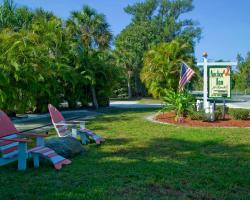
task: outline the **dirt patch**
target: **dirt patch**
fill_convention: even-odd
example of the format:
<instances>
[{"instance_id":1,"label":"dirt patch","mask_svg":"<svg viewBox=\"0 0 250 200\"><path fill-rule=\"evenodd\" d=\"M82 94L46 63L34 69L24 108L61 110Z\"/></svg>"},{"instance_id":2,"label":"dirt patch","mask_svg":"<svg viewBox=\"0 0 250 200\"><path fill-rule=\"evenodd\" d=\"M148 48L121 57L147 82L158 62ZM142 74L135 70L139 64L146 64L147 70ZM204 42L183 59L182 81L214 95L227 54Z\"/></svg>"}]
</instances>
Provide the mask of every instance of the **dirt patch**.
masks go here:
<instances>
[{"instance_id":1,"label":"dirt patch","mask_svg":"<svg viewBox=\"0 0 250 200\"><path fill-rule=\"evenodd\" d=\"M181 124L175 121L175 113L171 112L166 113L160 114L155 117L155 120L165 123L175 124L177 125L186 126L205 127L246 127L250 128L250 117L246 120L236 120L232 119L229 115L226 115L225 120L220 120L213 122L208 122L197 120L191 120L190 118L186 117L184 121L185 122Z\"/></svg>"}]
</instances>

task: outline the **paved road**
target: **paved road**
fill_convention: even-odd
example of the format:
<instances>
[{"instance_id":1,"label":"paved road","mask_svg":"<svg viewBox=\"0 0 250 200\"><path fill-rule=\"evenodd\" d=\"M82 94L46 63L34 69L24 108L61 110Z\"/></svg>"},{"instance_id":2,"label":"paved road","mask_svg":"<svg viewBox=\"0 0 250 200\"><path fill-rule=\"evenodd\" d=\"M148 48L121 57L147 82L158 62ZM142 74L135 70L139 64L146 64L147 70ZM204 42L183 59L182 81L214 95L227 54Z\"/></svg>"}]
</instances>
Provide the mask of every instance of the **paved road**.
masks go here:
<instances>
[{"instance_id":1,"label":"paved road","mask_svg":"<svg viewBox=\"0 0 250 200\"><path fill-rule=\"evenodd\" d=\"M110 106L116 108L158 108L162 107L162 104L139 104L138 101L113 101ZM235 100L234 102L230 101L225 104L230 108L239 108L250 109L250 98L248 97L247 97L243 100L245 101L237 101ZM219 103L219 105L222 105L222 103Z\"/></svg>"},{"instance_id":2,"label":"paved road","mask_svg":"<svg viewBox=\"0 0 250 200\"><path fill-rule=\"evenodd\" d=\"M110 107L113 108L158 108L162 107L162 104L139 104L139 102L137 101L114 101L110 103Z\"/></svg>"},{"instance_id":3,"label":"paved road","mask_svg":"<svg viewBox=\"0 0 250 200\"><path fill-rule=\"evenodd\" d=\"M49 114L44 114L42 115L29 115L29 116L25 118L17 119L13 120L14 123L18 130L22 131L26 131L29 130L33 132L45 132L53 128ZM92 118L101 113L99 113L92 111L85 110L81 110L79 111L70 111L62 112L63 116L68 120L76 119L81 120L87 120Z\"/></svg>"},{"instance_id":4,"label":"paved road","mask_svg":"<svg viewBox=\"0 0 250 200\"><path fill-rule=\"evenodd\" d=\"M246 102L244 102L230 103L225 104L230 108L237 108L250 109L250 101Z\"/></svg>"}]
</instances>

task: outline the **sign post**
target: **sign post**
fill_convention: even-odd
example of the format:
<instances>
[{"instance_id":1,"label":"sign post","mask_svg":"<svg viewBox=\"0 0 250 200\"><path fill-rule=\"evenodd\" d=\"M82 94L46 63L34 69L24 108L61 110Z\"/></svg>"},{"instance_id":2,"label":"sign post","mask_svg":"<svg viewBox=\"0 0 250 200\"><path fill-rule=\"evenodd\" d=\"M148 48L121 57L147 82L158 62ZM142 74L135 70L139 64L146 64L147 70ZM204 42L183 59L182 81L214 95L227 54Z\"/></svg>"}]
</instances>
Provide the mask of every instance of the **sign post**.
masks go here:
<instances>
[{"instance_id":1,"label":"sign post","mask_svg":"<svg viewBox=\"0 0 250 200\"><path fill-rule=\"evenodd\" d=\"M207 88L208 90L207 82L208 84L207 75L207 58L208 54L205 52L203 55L204 60L203 75L204 78L203 83L204 81L203 86L203 107L205 111L206 111L208 107L207 96L208 93Z\"/></svg>"}]
</instances>

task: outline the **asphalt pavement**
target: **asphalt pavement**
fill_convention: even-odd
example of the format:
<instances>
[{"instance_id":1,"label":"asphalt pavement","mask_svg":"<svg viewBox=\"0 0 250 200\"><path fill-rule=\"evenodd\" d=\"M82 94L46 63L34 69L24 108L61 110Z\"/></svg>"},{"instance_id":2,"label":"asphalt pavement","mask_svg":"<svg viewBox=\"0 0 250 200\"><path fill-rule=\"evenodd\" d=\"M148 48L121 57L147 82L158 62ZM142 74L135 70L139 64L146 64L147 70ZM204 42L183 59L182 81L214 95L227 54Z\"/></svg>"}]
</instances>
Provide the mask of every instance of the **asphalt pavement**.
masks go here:
<instances>
[{"instance_id":1,"label":"asphalt pavement","mask_svg":"<svg viewBox=\"0 0 250 200\"><path fill-rule=\"evenodd\" d=\"M32 114L19 118L15 118L13 121L17 129L22 132L27 132L25 131L32 132L46 132L53 128L53 125L52 125L50 116L47 112L47 114L36 114L32 115ZM76 111L68 111L62 112L62 113L66 120L75 120L73 119L82 120L88 120L93 118L97 115L102 114L93 111L85 110L80 110Z\"/></svg>"}]
</instances>

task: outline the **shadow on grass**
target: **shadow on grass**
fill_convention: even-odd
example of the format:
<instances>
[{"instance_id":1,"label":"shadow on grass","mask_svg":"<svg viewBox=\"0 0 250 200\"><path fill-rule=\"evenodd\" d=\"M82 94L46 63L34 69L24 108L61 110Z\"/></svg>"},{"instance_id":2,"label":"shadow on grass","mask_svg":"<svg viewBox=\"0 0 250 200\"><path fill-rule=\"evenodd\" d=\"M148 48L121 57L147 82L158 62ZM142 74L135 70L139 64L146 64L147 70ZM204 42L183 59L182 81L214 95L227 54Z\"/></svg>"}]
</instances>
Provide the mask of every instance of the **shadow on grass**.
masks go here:
<instances>
[{"instance_id":1,"label":"shadow on grass","mask_svg":"<svg viewBox=\"0 0 250 200\"><path fill-rule=\"evenodd\" d=\"M115 173L114 179L120 179L115 181L119 182L120 186L111 187L110 191L114 196L126 199L131 199L135 197L139 199L156 199L166 197L181 199L246 199L250 196L249 179L249 168L250 162L249 160L250 150L248 145L228 145L213 141L197 142L173 139L156 139L151 141L144 147L130 147L118 149L112 152L106 152L100 153L99 157L98 166L107 165L114 169L122 169L120 174ZM118 161L109 161L116 157Z\"/></svg>"},{"instance_id":2,"label":"shadow on grass","mask_svg":"<svg viewBox=\"0 0 250 200\"><path fill-rule=\"evenodd\" d=\"M151 141L144 147L130 147L119 149L120 145L132 142L124 137L119 139L110 139L103 145L112 146L116 146L117 150L106 152L99 151L95 157L91 154L84 158L80 156L76 157L72 165L59 172L44 166L38 170L29 170L26 172L17 172L12 164L1 168L1 194L10 199L25 199L25 197L32 197L32 191L40 189L45 197L59 199L79 199L83 198L94 199L160 199L166 197L177 199L247 199L250 193L249 184L249 146L241 145L230 146L213 141L199 142L195 142L173 139L156 139ZM6 193L5 184L11 187L11 191L15 188L16 193ZM20 183L24 185L20 188L26 193L22 194L19 187Z\"/></svg>"}]
</instances>

